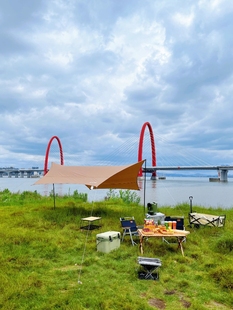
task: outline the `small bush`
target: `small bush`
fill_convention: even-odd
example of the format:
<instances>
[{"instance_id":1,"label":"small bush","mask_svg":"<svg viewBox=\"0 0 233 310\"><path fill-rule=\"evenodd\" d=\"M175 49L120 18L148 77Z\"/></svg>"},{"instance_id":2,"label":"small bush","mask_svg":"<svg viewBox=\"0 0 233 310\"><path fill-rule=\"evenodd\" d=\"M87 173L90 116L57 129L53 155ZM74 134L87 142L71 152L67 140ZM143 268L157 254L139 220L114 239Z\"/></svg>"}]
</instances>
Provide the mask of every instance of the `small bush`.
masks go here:
<instances>
[{"instance_id":1,"label":"small bush","mask_svg":"<svg viewBox=\"0 0 233 310\"><path fill-rule=\"evenodd\" d=\"M227 253L232 252L233 250L233 238L232 234L223 235L223 236L217 240L216 245L216 251L224 254Z\"/></svg>"},{"instance_id":2,"label":"small bush","mask_svg":"<svg viewBox=\"0 0 233 310\"><path fill-rule=\"evenodd\" d=\"M41 200L42 196L43 195L41 195L36 191L32 192L30 191L23 191L20 195L20 196L19 200L22 201L22 202L26 200L29 201Z\"/></svg>"},{"instance_id":3,"label":"small bush","mask_svg":"<svg viewBox=\"0 0 233 310\"><path fill-rule=\"evenodd\" d=\"M130 204L131 203L139 204L140 202L140 198L136 193L129 190L124 190L126 191L120 190L119 193L120 197L124 203Z\"/></svg>"},{"instance_id":4,"label":"small bush","mask_svg":"<svg viewBox=\"0 0 233 310\"><path fill-rule=\"evenodd\" d=\"M119 195L115 190L111 189L107 192L107 200L119 200L123 202L123 203L130 204L136 204L136 205L140 204L140 198L135 192L128 190L119 190Z\"/></svg>"},{"instance_id":5,"label":"small bush","mask_svg":"<svg viewBox=\"0 0 233 310\"><path fill-rule=\"evenodd\" d=\"M233 272L232 267L219 267L221 268L217 268L210 272L210 275L216 283L224 289L228 289L231 291L233 288Z\"/></svg>"},{"instance_id":6,"label":"small bush","mask_svg":"<svg viewBox=\"0 0 233 310\"><path fill-rule=\"evenodd\" d=\"M88 202L87 201L88 196L87 193L79 193L78 190L76 190L73 192L73 196L72 196L75 200L79 200L84 202Z\"/></svg>"}]
</instances>

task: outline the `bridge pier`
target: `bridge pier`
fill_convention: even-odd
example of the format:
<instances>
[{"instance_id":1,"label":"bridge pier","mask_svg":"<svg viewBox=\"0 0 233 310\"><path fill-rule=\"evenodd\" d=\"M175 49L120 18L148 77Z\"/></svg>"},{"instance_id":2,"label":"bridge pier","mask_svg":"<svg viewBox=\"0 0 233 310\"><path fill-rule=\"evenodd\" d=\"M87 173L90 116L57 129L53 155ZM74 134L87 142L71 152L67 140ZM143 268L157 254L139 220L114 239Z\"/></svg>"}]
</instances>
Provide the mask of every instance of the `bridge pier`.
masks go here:
<instances>
[{"instance_id":1,"label":"bridge pier","mask_svg":"<svg viewBox=\"0 0 233 310\"><path fill-rule=\"evenodd\" d=\"M153 173L152 171L151 180L156 180L157 179L156 175L156 171L154 171Z\"/></svg>"},{"instance_id":2,"label":"bridge pier","mask_svg":"<svg viewBox=\"0 0 233 310\"><path fill-rule=\"evenodd\" d=\"M228 170L226 169L220 169L220 182L227 182L228 180L228 176L227 178L228 172Z\"/></svg>"}]
</instances>

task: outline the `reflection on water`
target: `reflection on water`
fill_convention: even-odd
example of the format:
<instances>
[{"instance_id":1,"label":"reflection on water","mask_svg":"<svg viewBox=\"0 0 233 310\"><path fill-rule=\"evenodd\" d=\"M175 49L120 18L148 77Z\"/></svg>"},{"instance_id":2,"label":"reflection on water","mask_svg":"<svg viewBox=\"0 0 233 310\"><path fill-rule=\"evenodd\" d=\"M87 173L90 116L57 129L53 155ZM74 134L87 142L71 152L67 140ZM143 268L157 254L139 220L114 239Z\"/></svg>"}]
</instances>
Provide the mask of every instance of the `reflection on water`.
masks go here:
<instances>
[{"instance_id":1,"label":"reflection on water","mask_svg":"<svg viewBox=\"0 0 233 310\"><path fill-rule=\"evenodd\" d=\"M191 178L185 177L177 177L175 178L170 178L154 180L146 179L145 204L154 201L158 203L158 206L161 205L175 206L179 203L189 203L189 197L193 195L193 205L200 205L206 207L219 208L217 207L229 209L233 207L233 182L232 178L228 178L228 182L209 182L209 178L205 178L203 177L199 178L195 177ZM141 182L142 186L139 194L143 203L144 191L144 182Z\"/></svg>"},{"instance_id":2,"label":"reflection on water","mask_svg":"<svg viewBox=\"0 0 233 310\"><path fill-rule=\"evenodd\" d=\"M151 180L152 188L156 188L157 181L155 180Z\"/></svg>"}]
</instances>

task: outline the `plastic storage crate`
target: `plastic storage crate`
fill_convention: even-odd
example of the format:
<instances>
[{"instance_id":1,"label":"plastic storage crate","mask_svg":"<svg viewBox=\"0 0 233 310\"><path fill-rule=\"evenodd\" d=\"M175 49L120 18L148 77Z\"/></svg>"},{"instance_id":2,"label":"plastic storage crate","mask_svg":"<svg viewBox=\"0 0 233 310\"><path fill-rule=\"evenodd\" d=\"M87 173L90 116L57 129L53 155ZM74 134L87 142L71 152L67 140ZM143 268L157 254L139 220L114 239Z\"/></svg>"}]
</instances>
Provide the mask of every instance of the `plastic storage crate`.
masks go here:
<instances>
[{"instance_id":1,"label":"plastic storage crate","mask_svg":"<svg viewBox=\"0 0 233 310\"><path fill-rule=\"evenodd\" d=\"M177 216L166 216L165 219L165 221L176 221L176 229L180 230L184 230L184 218L182 215L181 217Z\"/></svg>"},{"instance_id":2,"label":"plastic storage crate","mask_svg":"<svg viewBox=\"0 0 233 310\"><path fill-rule=\"evenodd\" d=\"M108 253L120 247L120 244L121 236L120 232L114 231L106 231L108 232L101 233L96 235L97 251L105 253Z\"/></svg>"}]
</instances>

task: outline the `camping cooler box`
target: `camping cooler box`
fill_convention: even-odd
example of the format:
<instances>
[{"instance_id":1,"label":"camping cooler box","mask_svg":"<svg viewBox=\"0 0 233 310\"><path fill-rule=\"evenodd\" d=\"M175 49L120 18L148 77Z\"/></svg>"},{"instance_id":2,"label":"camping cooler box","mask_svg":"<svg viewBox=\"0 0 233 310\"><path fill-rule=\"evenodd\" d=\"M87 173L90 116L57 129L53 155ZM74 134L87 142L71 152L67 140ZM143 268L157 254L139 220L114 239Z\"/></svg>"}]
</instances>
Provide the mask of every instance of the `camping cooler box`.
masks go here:
<instances>
[{"instance_id":1,"label":"camping cooler box","mask_svg":"<svg viewBox=\"0 0 233 310\"><path fill-rule=\"evenodd\" d=\"M109 253L111 251L116 249L120 247L120 244L121 236L120 232L114 231L109 231L107 232L101 233L96 235L97 251L105 253Z\"/></svg>"}]
</instances>

